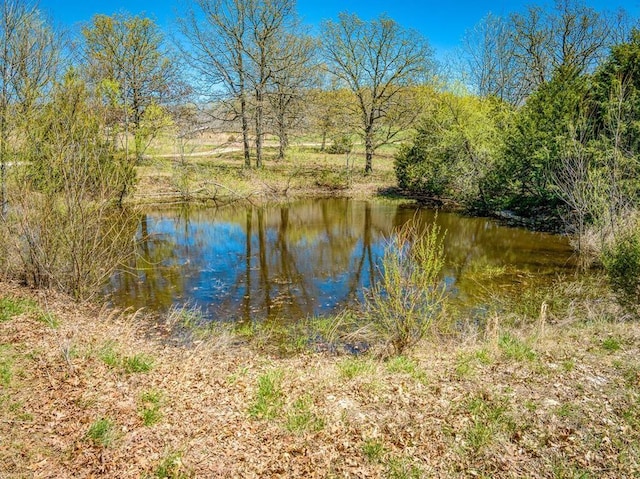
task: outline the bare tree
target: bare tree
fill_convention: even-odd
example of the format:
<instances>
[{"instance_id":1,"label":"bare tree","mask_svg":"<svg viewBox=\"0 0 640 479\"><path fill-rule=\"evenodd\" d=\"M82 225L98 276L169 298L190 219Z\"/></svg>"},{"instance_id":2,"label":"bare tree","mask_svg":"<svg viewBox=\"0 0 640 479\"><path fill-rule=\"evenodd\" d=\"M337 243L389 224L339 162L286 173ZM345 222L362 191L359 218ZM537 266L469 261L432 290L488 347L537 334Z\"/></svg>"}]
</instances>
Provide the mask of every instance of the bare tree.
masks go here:
<instances>
[{"instance_id":1,"label":"bare tree","mask_svg":"<svg viewBox=\"0 0 640 479\"><path fill-rule=\"evenodd\" d=\"M179 23L180 30L189 45L182 45L181 50L188 64L197 76L199 94L208 97L213 101L222 102L226 106L225 110L232 112L233 117L224 119L234 121L240 118L241 124L245 167L250 167L250 116L247 99L249 89L245 64L246 60L244 49L248 34L248 10L249 6L245 0L194 0L197 10L192 7L185 18L181 19Z\"/></svg>"},{"instance_id":2,"label":"bare tree","mask_svg":"<svg viewBox=\"0 0 640 479\"><path fill-rule=\"evenodd\" d=\"M489 14L472 30L467 33L464 40L464 49L471 81L477 92L484 96L495 96L514 105L521 105L530 94L543 84L549 81L558 69L570 70L578 74L593 71L607 50L624 31L628 30L628 21L623 13L616 15L600 13L586 6L579 0L557 0L553 9L549 10L538 6L530 6L522 13L516 13L505 19Z\"/></svg>"},{"instance_id":3,"label":"bare tree","mask_svg":"<svg viewBox=\"0 0 640 479\"><path fill-rule=\"evenodd\" d=\"M538 6L530 6L525 14L515 14L511 16L513 51L518 67L517 71L521 88L525 97L539 86L549 80L553 72L552 67L552 33L545 10Z\"/></svg>"},{"instance_id":4,"label":"bare tree","mask_svg":"<svg viewBox=\"0 0 640 479\"><path fill-rule=\"evenodd\" d=\"M295 21L295 0L196 0L197 11L192 8L186 17L180 21L180 31L188 41L190 45L181 47L188 62L199 77L200 89L203 94L218 102L223 103L233 115L225 120L241 121L245 166L250 168L250 126L253 120L255 131L256 165L262 167L262 153L265 130L265 112L270 84L284 63L281 55L289 53L280 48Z\"/></svg>"},{"instance_id":5,"label":"bare tree","mask_svg":"<svg viewBox=\"0 0 640 479\"><path fill-rule=\"evenodd\" d=\"M521 90L517 80L517 65L513 50L512 35L509 22L505 19L489 13L486 17L471 30L466 32L463 42L463 50L466 55L466 68L470 76L470 80L476 91L480 96L492 96L516 105L522 101Z\"/></svg>"},{"instance_id":6,"label":"bare tree","mask_svg":"<svg viewBox=\"0 0 640 479\"><path fill-rule=\"evenodd\" d=\"M581 73L593 71L608 52L608 48L612 43L612 26L609 19L604 15L576 0L556 0L556 13L550 20L552 35L552 63L554 68L569 67Z\"/></svg>"},{"instance_id":7,"label":"bare tree","mask_svg":"<svg viewBox=\"0 0 640 479\"><path fill-rule=\"evenodd\" d=\"M60 37L53 30L34 5L21 0L5 0L0 6L0 206L3 217L7 211L7 170L11 155L18 139L16 132L18 127L27 125L29 117L36 103L56 75L59 56Z\"/></svg>"},{"instance_id":8,"label":"bare tree","mask_svg":"<svg viewBox=\"0 0 640 479\"><path fill-rule=\"evenodd\" d=\"M268 96L270 107L270 118L274 134L279 138L279 147L278 158L282 160L289 143L289 131L301 122L306 108L304 100L309 98L309 92L317 82L317 69L313 62L316 44L313 38L300 34L291 33L284 38L281 45L281 51L272 78Z\"/></svg>"},{"instance_id":9,"label":"bare tree","mask_svg":"<svg viewBox=\"0 0 640 479\"><path fill-rule=\"evenodd\" d=\"M427 41L417 32L403 28L390 18L383 16L371 21L364 21L353 14L341 13L337 22L327 21L322 25L322 40L327 70L355 95L359 122L359 132L365 144L365 173L372 172L372 158L377 148L393 139L407 125L400 124L393 127L384 129L384 135L378 135L378 128L383 125L383 120L393 117L397 120L413 121L414 117L407 112L399 113L406 105L402 100L402 94L411 87L426 81L428 75L432 70L432 53Z\"/></svg>"},{"instance_id":10,"label":"bare tree","mask_svg":"<svg viewBox=\"0 0 640 479\"><path fill-rule=\"evenodd\" d=\"M285 58L291 56L291 50L280 47L293 26L292 22L295 18L295 0L247 0L250 5L249 13L250 41L244 46L250 60L248 72L254 95L256 147L256 165L259 169L262 165L262 151L264 135L264 114L269 85L277 74L282 74L280 78L287 75L286 70L287 62Z\"/></svg>"}]
</instances>

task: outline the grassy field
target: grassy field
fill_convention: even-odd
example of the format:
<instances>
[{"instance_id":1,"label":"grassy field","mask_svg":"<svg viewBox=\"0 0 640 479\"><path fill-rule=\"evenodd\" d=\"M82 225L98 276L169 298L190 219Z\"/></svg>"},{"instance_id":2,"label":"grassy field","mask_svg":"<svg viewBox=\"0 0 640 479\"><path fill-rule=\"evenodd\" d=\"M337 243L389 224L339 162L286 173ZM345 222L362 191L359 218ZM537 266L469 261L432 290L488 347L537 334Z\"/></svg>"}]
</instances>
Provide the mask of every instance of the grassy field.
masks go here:
<instances>
[{"instance_id":1,"label":"grassy field","mask_svg":"<svg viewBox=\"0 0 640 479\"><path fill-rule=\"evenodd\" d=\"M138 168L139 181L132 200L137 203L148 203L194 201L218 203L241 200L256 202L310 196L325 196L374 197L385 193L396 184L393 166L394 146L382 147L375 158L372 175L364 175L364 157L361 145L356 145L352 154L331 154L320 151L318 139L304 138L297 140L288 150L285 160L276 160L277 152L273 139L266 142L264 167L260 169L245 169L240 143L233 138L229 141L228 135L207 135L177 146L174 141L160 138L148 150L146 160Z\"/></svg>"},{"instance_id":2,"label":"grassy field","mask_svg":"<svg viewBox=\"0 0 640 479\"><path fill-rule=\"evenodd\" d=\"M324 353L306 349L302 340L295 351L254 336L224 330L191 337L189 341L168 334L170 323L154 322L140 314L117 313L74 304L66 297L34 292L7 282L0 286L0 478L50 477L171 478L204 477L386 477L390 478L467 477L623 478L640 476L640 325L619 320L621 312L597 280L553 286L556 302L545 291L520 302L517 314L491 316L482 334L434 335L404 355L383 360L371 355L352 356Z\"/></svg>"}]
</instances>

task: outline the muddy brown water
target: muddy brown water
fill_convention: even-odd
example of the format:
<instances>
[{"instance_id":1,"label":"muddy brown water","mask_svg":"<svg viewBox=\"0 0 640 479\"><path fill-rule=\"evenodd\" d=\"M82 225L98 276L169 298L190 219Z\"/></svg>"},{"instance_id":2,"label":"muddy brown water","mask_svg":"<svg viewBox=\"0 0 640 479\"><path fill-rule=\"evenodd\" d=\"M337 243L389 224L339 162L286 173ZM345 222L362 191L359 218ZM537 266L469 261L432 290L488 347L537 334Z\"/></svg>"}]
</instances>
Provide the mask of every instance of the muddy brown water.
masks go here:
<instances>
[{"instance_id":1,"label":"muddy brown water","mask_svg":"<svg viewBox=\"0 0 640 479\"><path fill-rule=\"evenodd\" d=\"M379 273L381 258L392 231L418 215L425 224L437 223L444 234L445 267L441 275L454 299L472 309L482 309L482 302L494 292L552 282L558 277L575 271L575 260L567 237L503 226L491 219L471 217L385 202L358 201L346 199L307 199L285 204L259 206L234 206L217 209L163 209L146 211L141 220L139 253L129 272L116 274L107 288L113 305L162 312L173 306L191 305L200 308L207 318L215 320L251 320L280 318L289 321L316 315L329 315L358 302Z\"/></svg>"}]
</instances>

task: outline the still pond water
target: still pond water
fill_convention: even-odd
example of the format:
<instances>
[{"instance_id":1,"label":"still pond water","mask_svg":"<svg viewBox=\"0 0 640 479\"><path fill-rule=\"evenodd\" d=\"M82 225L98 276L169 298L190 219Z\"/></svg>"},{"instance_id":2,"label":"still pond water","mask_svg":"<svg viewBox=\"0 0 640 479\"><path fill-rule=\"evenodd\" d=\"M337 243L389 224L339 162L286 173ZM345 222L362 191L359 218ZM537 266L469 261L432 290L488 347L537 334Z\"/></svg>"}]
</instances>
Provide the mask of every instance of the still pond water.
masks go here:
<instances>
[{"instance_id":1,"label":"still pond water","mask_svg":"<svg viewBox=\"0 0 640 479\"><path fill-rule=\"evenodd\" d=\"M444 233L446 263L442 277L458 302L477 309L491 293L551 281L561 274L575 271L575 263L568 240L564 237L501 226L491 219L475 218L382 202L369 202L344 199L309 199L287 204L255 207L236 206L219 209L149 210L142 218L140 232L145 239L141 242L139 254L131 272L119 274L112 278L109 288L112 301L116 306L142 308L163 312L174 306L190 305L199 307L207 317L216 320L254 320L268 318L296 319L314 315L330 314L361 299L364 288L369 287L379 273L380 260L393 230L419 215L425 224L436 222Z\"/></svg>"}]
</instances>

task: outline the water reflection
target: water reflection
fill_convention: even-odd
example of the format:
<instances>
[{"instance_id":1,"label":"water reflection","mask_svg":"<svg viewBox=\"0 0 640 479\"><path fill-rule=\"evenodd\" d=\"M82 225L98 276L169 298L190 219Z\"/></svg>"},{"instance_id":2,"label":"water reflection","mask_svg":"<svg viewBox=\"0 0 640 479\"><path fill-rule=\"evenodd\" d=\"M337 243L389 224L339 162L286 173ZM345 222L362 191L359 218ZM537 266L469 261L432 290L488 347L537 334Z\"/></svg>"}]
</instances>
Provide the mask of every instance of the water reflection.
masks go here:
<instances>
[{"instance_id":1,"label":"water reflection","mask_svg":"<svg viewBox=\"0 0 640 479\"><path fill-rule=\"evenodd\" d=\"M464 217L454 214L429 211L383 203L353 201L345 199L315 199L280 205L189 210L161 210L149 212L142 218L140 254L132 268L133 273L121 273L112 278L110 287L113 302L118 305L164 310L175 304L191 303L200 307L211 319L232 320L253 320L265 318L297 318L330 313L357 300L375 278L387 238L395 228L420 215L426 225L436 221L446 233L444 241L447 259L444 278L460 300L472 300L479 289L490 287L483 272L496 267L502 273L491 279L493 285L510 284L525 271L537 279L573 268L570 249L565 238L518 229L501 227L490 220Z\"/></svg>"}]
</instances>

